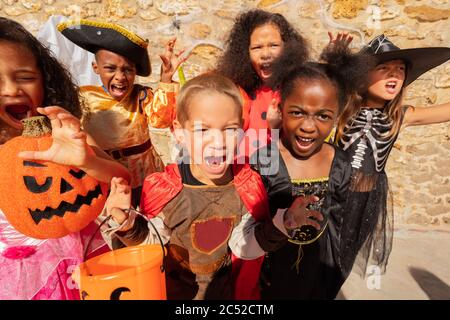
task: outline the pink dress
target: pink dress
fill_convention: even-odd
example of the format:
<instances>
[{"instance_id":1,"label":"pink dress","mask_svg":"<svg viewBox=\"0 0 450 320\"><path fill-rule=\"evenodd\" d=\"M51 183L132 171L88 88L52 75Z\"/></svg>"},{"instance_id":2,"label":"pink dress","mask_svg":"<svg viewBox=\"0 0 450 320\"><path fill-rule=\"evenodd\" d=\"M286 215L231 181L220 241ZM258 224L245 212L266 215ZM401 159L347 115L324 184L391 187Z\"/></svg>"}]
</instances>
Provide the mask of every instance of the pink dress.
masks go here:
<instances>
[{"instance_id":1,"label":"pink dress","mask_svg":"<svg viewBox=\"0 0 450 320\"><path fill-rule=\"evenodd\" d=\"M70 234L58 239L39 240L28 237L20 233L11 226L1 210L0 212L0 300L71 300L80 299L79 291L75 282L71 279L71 275L77 265L83 261L84 248L91 235L95 232L96 226L94 222L80 232ZM90 256L108 250L100 235L96 235L91 245Z\"/></svg>"}]
</instances>

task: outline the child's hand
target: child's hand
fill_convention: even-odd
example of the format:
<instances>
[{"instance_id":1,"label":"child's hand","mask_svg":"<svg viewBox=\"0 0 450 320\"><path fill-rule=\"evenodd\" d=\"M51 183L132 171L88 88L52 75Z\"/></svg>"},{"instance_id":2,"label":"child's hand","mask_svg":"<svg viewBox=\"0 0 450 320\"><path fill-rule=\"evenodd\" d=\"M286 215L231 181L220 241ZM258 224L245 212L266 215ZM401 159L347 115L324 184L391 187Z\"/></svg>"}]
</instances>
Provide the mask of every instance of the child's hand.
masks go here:
<instances>
[{"instance_id":1,"label":"child's hand","mask_svg":"<svg viewBox=\"0 0 450 320\"><path fill-rule=\"evenodd\" d=\"M282 121L281 112L278 106L277 100L276 99L272 99L271 103L268 108L267 113L266 120L267 118L268 127L271 129L278 129L281 127Z\"/></svg>"},{"instance_id":2,"label":"child's hand","mask_svg":"<svg viewBox=\"0 0 450 320\"><path fill-rule=\"evenodd\" d=\"M338 44L342 44L348 47L352 41L353 39L353 37L347 33L345 32L339 32L336 37L333 37L333 36L332 32L328 32L329 38L330 38L329 45Z\"/></svg>"},{"instance_id":3,"label":"child's hand","mask_svg":"<svg viewBox=\"0 0 450 320\"><path fill-rule=\"evenodd\" d=\"M50 119L52 128L52 135L53 141L51 147L45 151L24 151L19 153L19 157L25 159L29 159L49 161L64 165L69 165L79 167L83 167L88 161L90 157L95 156L95 153L86 141L86 134L81 131L80 121L66 110L60 107L54 106L43 108L37 108L38 112L46 116Z\"/></svg>"},{"instance_id":4,"label":"child's hand","mask_svg":"<svg viewBox=\"0 0 450 320\"><path fill-rule=\"evenodd\" d=\"M160 55L161 61L162 59L161 72L160 81L166 83L172 83L172 78L174 74L177 70L179 66L189 58L189 55L185 57L182 56L185 51L185 48L177 53L174 53L174 49L176 38L173 38L167 42L166 46L166 50L164 54Z\"/></svg>"},{"instance_id":5,"label":"child's hand","mask_svg":"<svg viewBox=\"0 0 450 320\"><path fill-rule=\"evenodd\" d=\"M297 197L294 201L290 208L286 212L284 218L284 224L287 230L297 229L304 225L310 225L314 227L318 230L322 227L314 220L309 217L314 217L317 221L322 221L323 217L321 213L316 211L307 209L307 206L312 203L316 202L320 199L318 197L311 195L312 196L301 197Z\"/></svg>"},{"instance_id":6,"label":"child's hand","mask_svg":"<svg viewBox=\"0 0 450 320\"><path fill-rule=\"evenodd\" d=\"M117 223L121 224L128 218L128 214L124 211L130 208L131 204L131 188L127 181L122 178L118 178L114 177L111 181L111 189L105 205L107 216L111 215Z\"/></svg>"}]
</instances>

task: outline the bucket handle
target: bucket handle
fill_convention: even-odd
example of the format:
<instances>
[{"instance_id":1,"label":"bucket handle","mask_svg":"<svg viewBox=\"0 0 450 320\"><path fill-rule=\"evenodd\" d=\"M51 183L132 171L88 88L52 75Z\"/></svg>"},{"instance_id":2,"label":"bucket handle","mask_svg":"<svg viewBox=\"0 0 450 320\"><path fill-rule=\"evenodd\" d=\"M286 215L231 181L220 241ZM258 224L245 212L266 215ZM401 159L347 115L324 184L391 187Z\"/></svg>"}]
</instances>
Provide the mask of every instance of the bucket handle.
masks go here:
<instances>
[{"instance_id":1,"label":"bucket handle","mask_svg":"<svg viewBox=\"0 0 450 320\"><path fill-rule=\"evenodd\" d=\"M152 227L156 233L156 234L161 245L163 258L162 260L162 264L160 268L162 274L165 270L166 260L166 253L162 239L158 231L152 222L148 219L141 213L133 208L129 208L124 211L128 213L133 210L136 214L141 216L145 218L147 222L149 222ZM86 261L88 251L95 236L102 226L113 217L110 215L103 221L100 224L92 235L88 242L84 252L83 259L83 261Z\"/></svg>"},{"instance_id":2,"label":"bucket handle","mask_svg":"<svg viewBox=\"0 0 450 320\"><path fill-rule=\"evenodd\" d=\"M127 211L134 211L136 214L141 216L145 218L148 223L150 223L150 224L156 233L156 234L161 245L163 257L162 262L162 266L161 264L160 269L162 274L165 270L166 260L166 253L162 239L157 229L151 221L150 219L149 219L137 210L131 208Z\"/></svg>"}]
</instances>

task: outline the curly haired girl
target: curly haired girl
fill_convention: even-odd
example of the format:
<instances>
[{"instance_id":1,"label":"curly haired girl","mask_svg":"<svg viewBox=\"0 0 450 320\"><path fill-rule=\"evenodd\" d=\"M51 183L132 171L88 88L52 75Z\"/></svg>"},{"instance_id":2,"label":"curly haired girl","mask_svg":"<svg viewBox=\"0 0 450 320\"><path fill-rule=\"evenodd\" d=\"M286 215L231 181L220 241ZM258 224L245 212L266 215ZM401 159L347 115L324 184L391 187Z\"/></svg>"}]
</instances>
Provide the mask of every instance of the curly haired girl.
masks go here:
<instances>
[{"instance_id":1,"label":"curly haired girl","mask_svg":"<svg viewBox=\"0 0 450 320\"><path fill-rule=\"evenodd\" d=\"M232 80L244 90L244 130L252 129L258 131L251 135L246 142L245 155L250 155L259 147L266 145L267 141L267 114L269 105L275 100L279 101L278 92L267 85L272 73L272 66L274 61L282 52L287 43L295 45L298 51L298 62L306 61L309 55L307 42L281 14L256 9L245 12L238 16L226 42L226 50L218 62L217 71Z\"/></svg>"},{"instance_id":2,"label":"curly haired girl","mask_svg":"<svg viewBox=\"0 0 450 320\"><path fill-rule=\"evenodd\" d=\"M345 46L330 47L322 53L322 62L299 63L296 47L287 46L279 59L275 62L271 82L278 86L281 95L280 110L282 120L280 140L258 150L252 159L262 176L268 194L271 215L277 217L284 211L284 225L293 225L284 231L290 238L281 245L275 241L273 247L262 248L269 253L266 257L266 266L263 275L265 285L262 292L263 299L334 299L348 275L341 267L342 256L339 250L341 239L342 222L347 213L348 190L351 176L351 167L347 155L341 150L326 141L343 110L354 94L363 89L368 70L369 62L365 55L352 55ZM290 217L294 213L303 218L295 220ZM267 162L266 155L272 160Z\"/></svg>"}]
</instances>

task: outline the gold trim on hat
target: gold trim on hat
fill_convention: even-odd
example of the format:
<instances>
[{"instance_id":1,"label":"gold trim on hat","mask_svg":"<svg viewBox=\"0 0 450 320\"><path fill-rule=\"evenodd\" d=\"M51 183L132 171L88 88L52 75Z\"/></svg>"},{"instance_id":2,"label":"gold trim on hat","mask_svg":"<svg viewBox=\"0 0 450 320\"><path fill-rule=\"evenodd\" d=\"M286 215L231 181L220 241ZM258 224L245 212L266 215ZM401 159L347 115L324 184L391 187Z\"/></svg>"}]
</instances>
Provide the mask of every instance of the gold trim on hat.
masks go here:
<instances>
[{"instance_id":1,"label":"gold trim on hat","mask_svg":"<svg viewBox=\"0 0 450 320\"><path fill-rule=\"evenodd\" d=\"M100 22L82 19L80 20L73 20L62 22L57 25L57 29L61 32L67 28L77 25L84 25L102 28L111 29L121 34L137 45L147 50L148 45L148 41L145 40L134 33L119 25L106 22Z\"/></svg>"}]
</instances>

